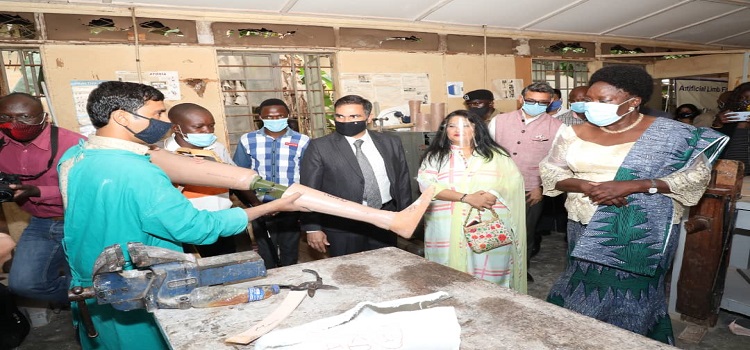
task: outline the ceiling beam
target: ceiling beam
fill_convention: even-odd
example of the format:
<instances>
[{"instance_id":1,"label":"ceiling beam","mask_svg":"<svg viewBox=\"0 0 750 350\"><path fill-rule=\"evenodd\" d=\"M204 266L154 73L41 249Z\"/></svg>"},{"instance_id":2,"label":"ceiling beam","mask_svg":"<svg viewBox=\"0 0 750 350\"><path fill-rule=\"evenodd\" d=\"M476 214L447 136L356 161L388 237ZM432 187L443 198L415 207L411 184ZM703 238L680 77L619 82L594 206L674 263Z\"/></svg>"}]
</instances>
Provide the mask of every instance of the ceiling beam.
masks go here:
<instances>
[{"instance_id":1,"label":"ceiling beam","mask_svg":"<svg viewBox=\"0 0 750 350\"><path fill-rule=\"evenodd\" d=\"M614 27L599 33L600 35L604 35L619 29L636 23L646 19L657 15L688 3L696 1L694 0L685 0L671 6L666 7L662 9L651 13Z\"/></svg>"},{"instance_id":2,"label":"ceiling beam","mask_svg":"<svg viewBox=\"0 0 750 350\"><path fill-rule=\"evenodd\" d=\"M678 55L697 55L720 54L744 54L750 51L746 50L703 50L701 51L689 51L667 52L642 53L630 54L612 54L596 55L597 58L622 58L645 57L673 56Z\"/></svg>"},{"instance_id":3,"label":"ceiling beam","mask_svg":"<svg viewBox=\"0 0 750 350\"><path fill-rule=\"evenodd\" d=\"M702 24L724 17L734 13L742 11L747 10L747 7L741 7L703 20L689 25L684 26L676 29L674 29L658 35L650 37L652 39L656 39L676 32L680 31Z\"/></svg>"},{"instance_id":4,"label":"ceiling beam","mask_svg":"<svg viewBox=\"0 0 750 350\"><path fill-rule=\"evenodd\" d=\"M719 42L735 37L749 33L750 33L750 30L746 30L746 31L741 32L730 35L725 37L708 42L708 44L711 44Z\"/></svg>"},{"instance_id":5,"label":"ceiling beam","mask_svg":"<svg viewBox=\"0 0 750 350\"><path fill-rule=\"evenodd\" d=\"M712 2L728 4L744 6L746 6L750 5L750 1L746 0L709 0Z\"/></svg>"},{"instance_id":6,"label":"ceiling beam","mask_svg":"<svg viewBox=\"0 0 750 350\"><path fill-rule=\"evenodd\" d=\"M433 13L448 4L452 2L454 0L442 0L431 7L421 14L414 18L414 21L420 21L427 17L429 15Z\"/></svg>"},{"instance_id":7,"label":"ceiling beam","mask_svg":"<svg viewBox=\"0 0 750 350\"><path fill-rule=\"evenodd\" d=\"M289 12L296 4L299 1L297 0L287 0L286 4L284 5L280 11L280 13L285 14Z\"/></svg>"},{"instance_id":8,"label":"ceiling beam","mask_svg":"<svg viewBox=\"0 0 750 350\"><path fill-rule=\"evenodd\" d=\"M521 30L527 29L529 27L559 14L568 10L569 9L574 8L590 0L578 0L566 6L562 7L555 11L549 13L530 22L519 27L518 29Z\"/></svg>"},{"instance_id":9,"label":"ceiling beam","mask_svg":"<svg viewBox=\"0 0 750 350\"><path fill-rule=\"evenodd\" d=\"M601 35L577 33L563 33L547 31L528 30L524 31L489 27L485 29L477 25L464 25L423 21L356 18L336 16L328 16L327 19L339 27L366 28L389 28L393 30L412 31L430 31L440 34L470 35L522 39L564 40L615 43L625 45L668 46L674 49L695 50L707 49L711 50L723 47L740 48L740 45L711 45L681 41L654 40L646 38L623 37L612 35ZM163 8L145 7L138 7L138 14L143 17L220 22L244 22L255 23L288 24L290 20L299 25L321 25L321 16L302 15L291 12L286 14L263 12L252 13L245 11L199 10L178 8L165 12ZM52 13L64 14L121 16L130 17L130 12L127 6L118 4L106 5L90 3L65 4L53 2L46 3L13 1L2 3L8 5L2 11Z\"/></svg>"}]
</instances>

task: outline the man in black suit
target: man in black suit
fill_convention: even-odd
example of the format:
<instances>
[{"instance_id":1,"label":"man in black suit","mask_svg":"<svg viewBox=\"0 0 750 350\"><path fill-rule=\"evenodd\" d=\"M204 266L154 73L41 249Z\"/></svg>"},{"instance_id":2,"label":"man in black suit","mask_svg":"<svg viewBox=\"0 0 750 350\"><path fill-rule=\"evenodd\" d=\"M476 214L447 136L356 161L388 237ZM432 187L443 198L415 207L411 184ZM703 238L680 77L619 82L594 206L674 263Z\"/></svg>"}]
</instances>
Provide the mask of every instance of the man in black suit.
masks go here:
<instances>
[{"instance_id":1,"label":"man in black suit","mask_svg":"<svg viewBox=\"0 0 750 350\"><path fill-rule=\"evenodd\" d=\"M398 137L383 133L368 131L365 126L370 122L371 102L357 95L347 95L335 101L335 118L336 132L311 141L301 162L300 175L300 184L322 191L335 196L373 207L391 211L400 211L412 203L409 173L402 144ZM330 256L338 256L395 245L397 236L392 232L358 221L349 220L317 213L303 213L301 218L302 228L307 234L307 242L314 249L324 253L328 247Z\"/></svg>"}]
</instances>

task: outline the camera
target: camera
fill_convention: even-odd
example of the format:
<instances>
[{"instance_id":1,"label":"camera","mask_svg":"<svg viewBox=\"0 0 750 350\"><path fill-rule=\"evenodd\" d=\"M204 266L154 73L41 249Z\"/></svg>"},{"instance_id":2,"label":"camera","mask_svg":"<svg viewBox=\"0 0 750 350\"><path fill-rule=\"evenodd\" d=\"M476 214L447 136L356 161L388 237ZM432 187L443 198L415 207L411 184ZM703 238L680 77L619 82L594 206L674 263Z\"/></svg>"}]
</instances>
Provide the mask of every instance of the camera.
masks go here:
<instances>
[{"instance_id":1,"label":"camera","mask_svg":"<svg viewBox=\"0 0 750 350\"><path fill-rule=\"evenodd\" d=\"M0 203L5 202L9 202L13 201L14 194L15 190L12 189L8 186L11 184L22 184L18 175L0 172Z\"/></svg>"}]
</instances>

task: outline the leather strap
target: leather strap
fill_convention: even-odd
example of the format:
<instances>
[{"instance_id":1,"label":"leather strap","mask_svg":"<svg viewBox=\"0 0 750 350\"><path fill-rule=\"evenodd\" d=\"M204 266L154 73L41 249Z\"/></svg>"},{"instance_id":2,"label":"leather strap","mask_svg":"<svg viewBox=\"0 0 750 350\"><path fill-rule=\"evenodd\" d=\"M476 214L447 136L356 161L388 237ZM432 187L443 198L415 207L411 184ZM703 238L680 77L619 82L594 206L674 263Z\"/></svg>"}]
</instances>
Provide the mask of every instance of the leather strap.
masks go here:
<instances>
[{"instance_id":1,"label":"leather strap","mask_svg":"<svg viewBox=\"0 0 750 350\"><path fill-rule=\"evenodd\" d=\"M263 319L244 332L231 336L224 341L227 343L241 344L246 345L272 330L294 311L299 304L304 300L307 293L307 289L302 291L290 291L280 305L273 311Z\"/></svg>"}]
</instances>

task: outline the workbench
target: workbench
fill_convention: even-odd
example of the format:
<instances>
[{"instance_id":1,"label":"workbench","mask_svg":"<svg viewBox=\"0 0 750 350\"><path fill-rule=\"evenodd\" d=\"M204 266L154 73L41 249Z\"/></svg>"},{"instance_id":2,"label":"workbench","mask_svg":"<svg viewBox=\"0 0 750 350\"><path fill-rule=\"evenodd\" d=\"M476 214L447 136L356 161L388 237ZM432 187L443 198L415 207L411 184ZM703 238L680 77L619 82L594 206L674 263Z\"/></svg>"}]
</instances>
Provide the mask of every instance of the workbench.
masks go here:
<instances>
[{"instance_id":1,"label":"workbench","mask_svg":"<svg viewBox=\"0 0 750 350\"><path fill-rule=\"evenodd\" d=\"M303 273L301 269L313 269L319 273L324 283L338 286L340 290L319 290L312 299L307 297L293 313L281 323L277 329L290 327L343 313L363 301L378 302L444 291L452 297L435 306L454 306L461 329L461 349L623 349L666 349L672 347L556 306L539 299L523 295L433 262L397 248L382 249L269 270L267 278L243 283L236 286L248 286L273 283L284 284L296 284L311 280L311 274ZM247 346L227 345L222 341L227 337L244 331L273 311L288 291L282 290L281 294L262 301L223 307L184 310L170 309L158 310L153 314L173 349L179 350L196 349L252 349L252 344Z\"/></svg>"}]
</instances>

